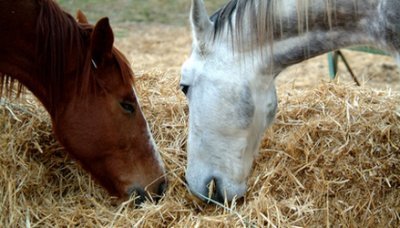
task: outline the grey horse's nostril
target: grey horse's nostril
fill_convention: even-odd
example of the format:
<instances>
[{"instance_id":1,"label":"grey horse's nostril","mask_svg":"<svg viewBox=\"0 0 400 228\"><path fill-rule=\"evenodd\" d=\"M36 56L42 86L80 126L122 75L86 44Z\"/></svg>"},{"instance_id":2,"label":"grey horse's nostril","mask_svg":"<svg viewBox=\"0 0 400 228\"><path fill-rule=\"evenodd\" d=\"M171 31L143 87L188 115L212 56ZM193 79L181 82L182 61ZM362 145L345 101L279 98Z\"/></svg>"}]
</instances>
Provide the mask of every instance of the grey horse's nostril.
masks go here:
<instances>
[{"instance_id":1,"label":"grey horse's nostril","mask_svg":"<svg viewBox=\"0 0 400 228\"><path fill-rule=\"evenodd\" d=\"M219 203L223 204L225 201L225 197L224 190L221 188L223 187L220 180L217 179L219 178L212 177L207 181L203 182L199 187L202 186L198 190L194 188L192 188L189 184L189 191L197 197L208 204Z\"/></svg>"},{"instance_id":2,"label":"grey horse's nostril","mask_svg":"<svg viewBox=\"0 0 400 228\"><path fill-rule=\"evenodd\" d=\"M200 198L207 203L211 204L216 202L219 203L224 203L224 196L222 193L221 186L217 178L211 178L210 180L205 187L205 189L204 193L206 193L206 195L201 195L200 193L201 197Z\"/></svg>"},{"instance_id":3,"label":"grey horse's nostril","mask_svg":"<svg viewBox=\"0 0 400 228\"><path fill-rule=\"evenodd\" d=\"M211 195L211 199L218 202L223 204L225 199L224 196L224 194L222 194L222 191L220 182L217 178L213 178L214 184L214 188Z\"/></svg>"}]
</instances>

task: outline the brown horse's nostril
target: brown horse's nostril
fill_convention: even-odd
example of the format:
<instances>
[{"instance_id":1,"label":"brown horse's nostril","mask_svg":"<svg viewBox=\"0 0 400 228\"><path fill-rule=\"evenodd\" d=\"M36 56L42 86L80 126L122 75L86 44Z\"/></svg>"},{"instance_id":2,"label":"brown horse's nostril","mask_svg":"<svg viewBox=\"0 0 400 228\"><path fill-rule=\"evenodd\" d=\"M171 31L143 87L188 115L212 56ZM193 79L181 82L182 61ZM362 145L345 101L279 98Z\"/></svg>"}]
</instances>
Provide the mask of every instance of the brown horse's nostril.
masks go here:
<instances>
[{"instance_id":1,"label":"brown horse's nostril","mask_svg":"<svg viewBox=\"0 0 400 228\"><path fill-rule=\"evenodd\" d=\"M135 197L135 205L139 205L143 203L147 198L148 195L147 194L142 188L132 188L128 190L128 194Z\"/></svg>"},{"instance_id":2,"label":"brown horse's nostril","mask_svg":"<svg viewBox=\"0 0 400 228\"><path fill-rule=\"evenodd\" d=\"M167 188L168 184L166 180L165 180L161 182L158 188L158 190L157 194L161 197L165 192Z\"/></svg>"},{"instance_id":3,"label":"brown horse's nostril","mask_svg":"<svg viewBox=\"0 0 400 228\"><path fill-rule=\"evenodd\" d=\"M167 183L165 180L161 182L157 188L157 192L154 193L154 195L147 192L144 189L140 188L130 188L128 191L129 196L131 196L135 197L135 205L139 205L143 203L144 201L148 199L150 200L154 200L154 202L158 202L161 199L165 192L168 184Z\"/></svg>"},{"instance_id":4,"label":"brown horse's nostril","mask_svg":"<svg viewBox=\"0 0 400 228\"><path fill-rule=\"evenodd\" d=\"M167 187L167 181L163 180L165 181L162 181L159 185L157 190L156 195L153 195L152 198L156 203L161 199L165 192Z\"/></svg>"}]
</instances>

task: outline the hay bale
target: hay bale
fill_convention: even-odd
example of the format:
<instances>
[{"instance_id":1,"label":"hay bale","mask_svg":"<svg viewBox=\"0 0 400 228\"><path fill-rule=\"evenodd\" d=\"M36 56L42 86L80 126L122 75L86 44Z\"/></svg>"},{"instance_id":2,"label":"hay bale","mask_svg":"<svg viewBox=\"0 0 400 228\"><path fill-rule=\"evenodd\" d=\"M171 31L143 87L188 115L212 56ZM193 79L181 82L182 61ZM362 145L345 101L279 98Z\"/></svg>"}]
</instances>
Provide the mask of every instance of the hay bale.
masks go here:
<instances>
[{"instance_id":1,"label":"hay bale","mask_svg":"<svg viewBox=\"0 0 400 228\"><path fill-rule=\"evenodd\" d=\"M165 196L159 204L146 203L140 208L135 209L130 201L120 205L113 205L110 197L89 178L62 150L52 136L49 118L40 106L30 98L19 103L4 101L0 107L1 145L0 199L3 205L0 223L7 226L37 225L42 226L66 225L95 226L120 226L135 225L158 226L216 226L262 226L266 225L291 226L340 225L347 226L399 226L400 194L400 125L398 108L400 95L389 91L376 91L366 88L355 88L344 84L322 83L318 88L307 91L279 87L280 94L279 111L274 125L267 133L259 156L255 164L246 199L223 207L201 203L193 199L188 192L184 183L184 173L186 162L185 144L187 133L187 107L184 99L175 88L176 81L162 79L166 76L159 72L151 72L141 76L137 82L141 100L167 168L170 185ZM159 84L163 88L154 88Z\"/></svg>"}]
</instances>

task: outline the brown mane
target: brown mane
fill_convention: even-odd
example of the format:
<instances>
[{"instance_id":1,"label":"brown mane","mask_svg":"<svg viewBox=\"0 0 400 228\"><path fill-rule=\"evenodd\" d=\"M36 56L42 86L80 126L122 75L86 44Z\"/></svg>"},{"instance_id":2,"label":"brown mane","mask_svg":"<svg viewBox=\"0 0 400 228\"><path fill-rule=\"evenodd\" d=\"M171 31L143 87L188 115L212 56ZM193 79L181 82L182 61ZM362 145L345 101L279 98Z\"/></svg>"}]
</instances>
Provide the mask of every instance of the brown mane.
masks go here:
<instances>
[{"instance_id":1,"label":"brown mane","mask_svg":"<svg viewBox=\"0 0 400 228\"><path fill-rule=\"evenodd\" d=\"M63 88L66 81L74 81L77 85L77 91L68 91L71 96L76 96L83 99L95 89L98 89L97 79L91 74L92 68L90 45L90 36L93 29L93 25L84 24L80 24L69 14L65 12L52 0L36 0L39 10L35 31L37 36L36 41L36 60L38 66L37 79L40 84L44 85L49 101L49 112L52 113L62 98L62 94L66 92ZM129 66L129 62L117 49L113 48L113 56L118 64L121 71L122 79L125 83L133 83L133 74ZM5 75L0 72L0 95L3 94L9 96L15 84L12 75ZM69 58L73 58L78 63L76 71L66 72ZM18 82L18 95L23 86ZM71 50L78 50L75 54Z\"/></svg>"}]
</instances>

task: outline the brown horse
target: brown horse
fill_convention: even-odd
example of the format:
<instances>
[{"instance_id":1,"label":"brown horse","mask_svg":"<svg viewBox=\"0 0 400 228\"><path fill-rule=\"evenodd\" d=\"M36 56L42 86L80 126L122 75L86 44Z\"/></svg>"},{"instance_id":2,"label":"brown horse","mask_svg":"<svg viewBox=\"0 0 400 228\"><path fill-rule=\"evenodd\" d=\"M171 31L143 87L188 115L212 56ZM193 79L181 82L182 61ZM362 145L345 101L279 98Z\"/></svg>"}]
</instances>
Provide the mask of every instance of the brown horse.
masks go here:
<instances>
[{"instance_id":1,"label":"brown horse","mask_svg":"<svg viewBox=\"0 0 400 228\"><path fill-rule=\"evenodd\" d=\"M15 81L29 89L40 101L49 113L52 120L53 130L58 140L73 157L102 185L114 196L125 198L135 192L141 201L148 196L156 196L163 193L166 185L165 170L140 107L133 88L133 74L125 57L113 46L114 36L107 17L102 19L94 26L87 24L84 15L79 15L80 24L51 0L2 0L0 4L0 86L2 94L9 94Z\"/></svg>"}]
</instances>

